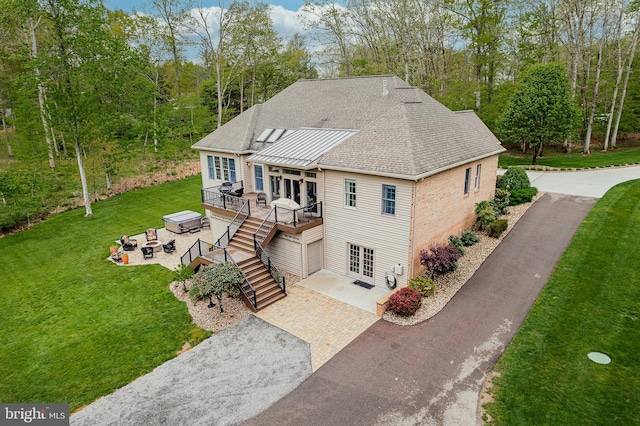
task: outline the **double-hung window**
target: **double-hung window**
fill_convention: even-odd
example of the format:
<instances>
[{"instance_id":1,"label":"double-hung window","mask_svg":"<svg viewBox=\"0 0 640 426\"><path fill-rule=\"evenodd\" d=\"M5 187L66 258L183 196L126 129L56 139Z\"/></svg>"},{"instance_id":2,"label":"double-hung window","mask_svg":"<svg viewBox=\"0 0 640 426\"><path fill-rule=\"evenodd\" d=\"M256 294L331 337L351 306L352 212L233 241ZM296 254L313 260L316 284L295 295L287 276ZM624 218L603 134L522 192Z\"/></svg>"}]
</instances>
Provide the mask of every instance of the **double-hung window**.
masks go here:
<instances>
[{"instance_id":1,"label":"double-hung window","mask_svg":"<svg viewBox=\"0 0 640 426\"><path fill-rule=\"evenodd\" d=\"M395 185L391 185L383 184L382 187L382 213L388 215L395 215L396 195L396 189Z\"/></svg>"},{"instance_id":2,"label":"double-hung window","mask_svg":"<svg viewBox=\"0 0 640 426\"><path fill-rule=\"evenodd\" d=\"M214 161L214 157L210 155L208 155L207 158L208 169L208 173L209 179L215 180L215 174Z\"/></svg>"},{"instance_id":3,"label":"double-hung window","mask_svg":"<svg viewBox=\"0 0 640 426\"><path fill-rule=\"evenodd\" d=\"M256 191L263 191L264 189L263 176L263 169L261 165L254 165L254 169L255 187Z\"/></svg>"},{"instance_id":4,"label":"double-hung window","mask_svg":"<svg viewBox=\"0 0 640 426\"><path fill-rule=\"evenodd\" d=\"M481 170L481 166L479 163L476 167L476 171L475 180L474 189L477 190L479 189L480 181Z\"/></svg>"},{"instance_id":5,"label":"double-hung window","mask_svg":"<svg viewBox=\"0 0 640 426\"><path fill-rule=\"evenodd\" d=\"M465 171L464 193L465 195L469 194L470 179L471 173L471 168L467 168Z\"/></svg>"},{"instance_id":6,"label":"double-hung window","mask_svg":"<svg viewBox=\"0 0 640 426\"><path fill-rule=\"evenodd\" d=\"M356 181L353 179L345 179L345 206L356 208Z\"/></svg>"}]
</instances>

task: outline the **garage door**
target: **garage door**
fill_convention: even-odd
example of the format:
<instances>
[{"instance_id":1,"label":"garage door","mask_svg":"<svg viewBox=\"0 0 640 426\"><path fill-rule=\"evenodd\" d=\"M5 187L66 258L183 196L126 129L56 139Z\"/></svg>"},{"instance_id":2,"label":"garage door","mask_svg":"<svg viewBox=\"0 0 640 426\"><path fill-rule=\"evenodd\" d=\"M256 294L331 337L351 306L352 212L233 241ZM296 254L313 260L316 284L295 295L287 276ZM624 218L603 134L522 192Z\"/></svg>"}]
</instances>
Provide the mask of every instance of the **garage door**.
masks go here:
<instances>
[{"instance_id":1,"label":"garage door","mask_svg":"<svg viewBox=\"0 0 640 426\"><path fill-rule=\"evenodd\" d=\"M307 245L307 256L308 272L308 276L319 270L323 268L323 248L322 239L314 242Z\"/></svg>"}]
</instances>

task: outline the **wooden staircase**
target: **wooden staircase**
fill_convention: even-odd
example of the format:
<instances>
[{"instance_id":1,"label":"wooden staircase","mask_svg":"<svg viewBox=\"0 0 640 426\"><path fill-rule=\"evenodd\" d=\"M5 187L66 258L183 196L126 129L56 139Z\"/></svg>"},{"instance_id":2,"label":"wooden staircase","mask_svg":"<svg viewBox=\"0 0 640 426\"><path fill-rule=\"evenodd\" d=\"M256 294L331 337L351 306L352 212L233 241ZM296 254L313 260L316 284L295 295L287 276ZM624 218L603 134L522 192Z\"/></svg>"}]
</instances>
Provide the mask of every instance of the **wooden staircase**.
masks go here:
<instances>
[{"instance_id":1,"label":"wooden staircase","mask_svg":"<svg viewBox=\"0 0 640 426\"><path fill-rule=\"evenodd\" d=\"M256 293L257 311L267 306L286 296L286 294L280 287L272 277L267 269L255 254L254 239L254 235L262 223L262 220L252 217L248 217L234 235L227 247L242 252L246 255L244 260L236 261L237 265L243 272ZM258 237L265 245L275 235L276 229L273 225L264 230L261 230ZM246 291L251 291L247 287Z\"/></svg>"},{"instance_id":2,"label":"wooden staircase","mask_svg":"<svg viewBox=\"0 0 640 426\"><path fill-rule=\"evenodd\" d=\"M255 255L254 257L238 262L237 265L243 272L253 287L256 293L257 310L260 310L285 297L286 295L272 277L259 259Z\"/></svg>"},{"instance_id":3,"label":"wooden staircase","mask_svg":"<svg viewBox=\"0 0 640 426\"><path fill-rule=\"evenodd\" d=\"M262 220L249 216L244 222L240 228L236 231L228 245L229 246L242 251L253 253L255 252L254 243L254 235L262 223ZM263 246L267 244L275 234L277 230L272 226L267 227L263 227L257 237Z\"/></svg>"}]
</instances>

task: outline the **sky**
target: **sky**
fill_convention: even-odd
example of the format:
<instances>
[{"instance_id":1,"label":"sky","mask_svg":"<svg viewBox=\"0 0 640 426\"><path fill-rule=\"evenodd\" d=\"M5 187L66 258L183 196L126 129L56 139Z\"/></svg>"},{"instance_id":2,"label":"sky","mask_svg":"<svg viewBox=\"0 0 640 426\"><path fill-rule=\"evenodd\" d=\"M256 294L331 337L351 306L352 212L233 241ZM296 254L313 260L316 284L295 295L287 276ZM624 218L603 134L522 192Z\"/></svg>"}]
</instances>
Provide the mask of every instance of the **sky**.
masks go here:
<instances>
[{"instance_id":1,"label":"sky","mask_svg":"<svg viewBox=\"0 0 640 426\"><path fill-rule=\"evenodd\" d=\"M271 18L276 32L286 41L295 33L305 34L305 31L302 23L297 14L304 4L304 0L261 0L271 5ZM105 5L109 9L114 10L119 9L129 13L136 11L136 12L149 13L149 9L147 5L148 0L103 0ZM219 0L199 0L204 8L209 8L218 7ZM194 52L187 52L187 56L193 56ZM229 4L231 0L227 0L222 2Z\"/></svg>"},{"instance_id":2,"label":"sky","mask_svg":"<svg viewBox=\"0 0 640 426\"><path fill-rule=\"evenodd\" d=\"M143 9L144 0L105 0L105 6L110 9L120 9L129 12L134 10L138 11L142 11ZM282 6L285 10L296 11L305 4L303 0L272 0L266 2L274 6ZM218 6L218 1L216 0L202 0L203 6Z\"/></svg>"}]
</instances>

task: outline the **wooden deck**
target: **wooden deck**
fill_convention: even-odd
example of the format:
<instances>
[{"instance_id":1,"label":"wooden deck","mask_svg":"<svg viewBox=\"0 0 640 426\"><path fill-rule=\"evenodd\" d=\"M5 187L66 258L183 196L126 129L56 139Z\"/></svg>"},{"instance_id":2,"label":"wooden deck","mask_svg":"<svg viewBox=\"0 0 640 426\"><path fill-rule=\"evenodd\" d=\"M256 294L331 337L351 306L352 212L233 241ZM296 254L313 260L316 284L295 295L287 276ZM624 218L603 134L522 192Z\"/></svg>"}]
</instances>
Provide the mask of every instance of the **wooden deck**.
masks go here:
<instances>
[{"instance_id":1,"label":"wooden deck","mask_svg":"<svg viewBox=\"0 0 640 426\"><path fill-rule=\"evenodd\" d=\"M295 224L278 221L277 226L281 231L293 234L298 234L306 230L323 224L323 217L306 217ZM273 210L267 202L266 208L264 204L256 205L257 192L244 193L240 200L249 200L250 216L260 220L265 220ZM227 216L232 219L235 216L240 205L239 203L230 202L225 208L218 204L203 202L202 207L221 215Z\"/></svg>"}]
</instances>

